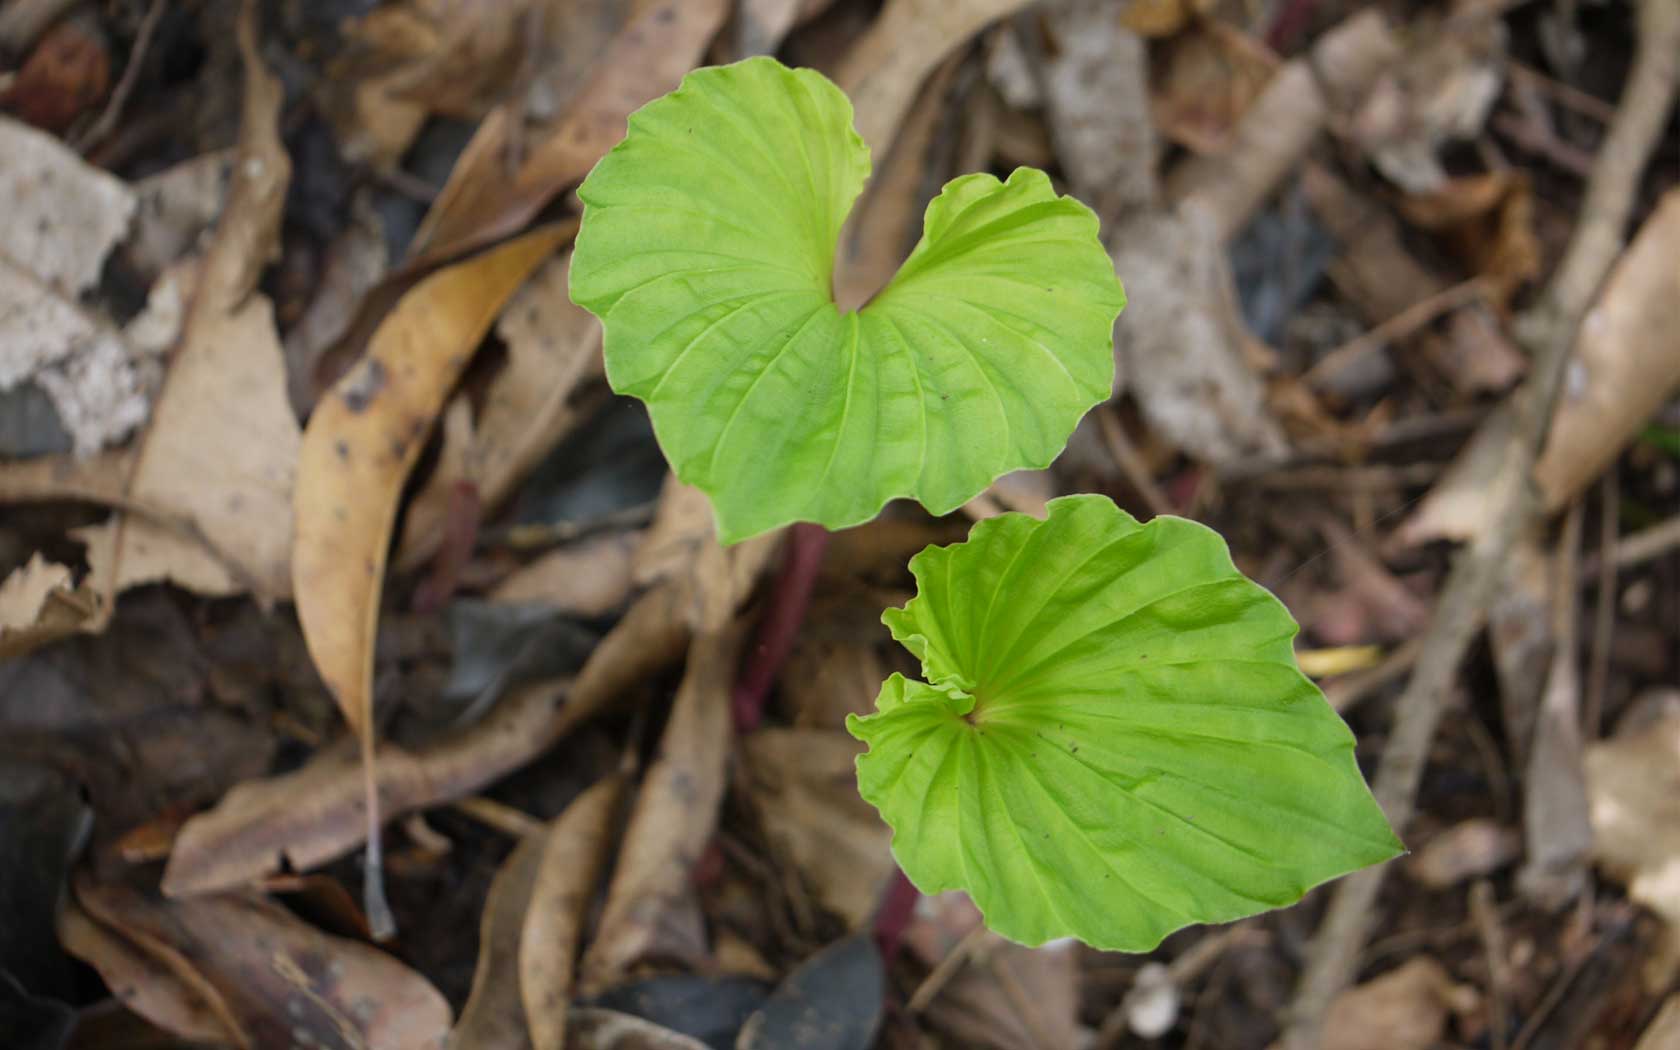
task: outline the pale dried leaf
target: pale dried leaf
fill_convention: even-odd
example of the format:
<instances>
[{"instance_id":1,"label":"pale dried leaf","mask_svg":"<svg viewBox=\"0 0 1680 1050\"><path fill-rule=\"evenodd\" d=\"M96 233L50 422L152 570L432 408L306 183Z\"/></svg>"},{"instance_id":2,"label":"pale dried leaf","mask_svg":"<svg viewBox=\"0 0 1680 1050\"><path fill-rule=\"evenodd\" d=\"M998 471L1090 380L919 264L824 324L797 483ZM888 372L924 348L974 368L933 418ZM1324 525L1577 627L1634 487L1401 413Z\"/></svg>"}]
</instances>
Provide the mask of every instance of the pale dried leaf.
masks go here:
<instances>
[{"instance_id":1,"label":"pale dried leaf","mask_svg":"<svg viewBox=\"0 0 1680 1050\"><path fill-rule=\"evenodd\" d=\"M1342 993L1332 1003L1325 1019L1321 1047L1325 1050L1430 1050L1444 1036L1449 1014L1464 1005L1472 990L1455 985L1447 971L1431 957L1419 955L1391 971Z\"/></svg>"},{"instance_id":2,"label":"pale dried leaf","mask_svg":"<svg viewBox=\"0 0 1680 1050\"><path fill-rule=\"evenodd\" d=\"M216 1011L163 965L121 936L92 920L73 899L64 901L57 919L58 940L67 952L95 969L115 996L126 1007L164 1030L184 1039L218 1045L235 1043L235 1037Z\"/></svg>"},{"instance_id":3,"label":"pale dried leaf","mask_svg":"<svg viewBox=\"0 0 1680 1050\"><path fill-rule=\"evenodd\" d=\"M631 595L631 554L640 543L640 533L607 533L587 538L554 550L525 566L502 581L489 595L490 600L510 604L541 604L562 612L584 618L599 618L620 609Z\"/></svg>"},{"instance_id":4,"label":"pale dried leaf","mask_svg":"<svg viewBox=\"0 0 1680 1050\"><path fill-rule=\"evenodd\" d=\"M1672 931L1680 927L1680 716L1671 715L1638 730L1587 746L1584 763L1593 836L1593 858L1615 879L1626 884L1629 897L1663 917Z\"/></svg>"},{"instance_id":5,"label":"pale dried leaf","mask_svg":"<svg viewBox=\"0 0 1680 1050\"><path fill-rule=\"evenodd\" d=\"M697 635L691 645L688 664L654 762L649 769L636 798L597 932L582 960L579 983L585 995L598 993L628 977L637 963L651 956L699 963L705 954L704 932L691 875L713 833L724 792L732 731L729 699L745 630L737 623L720 632Z\"/></svg>"},{"instance_id":6,"label":"pale dried leaf","mask_svg":"<svg viewBox=\"0 0 1680 1050\"><path fill-rule=\"evenodd\" d=\"M0 211L0 253L63 294L75 297L96 283L108 252L127 230L136 206L134 192L118 179L87 164L57 138L11 118L0 116L0 199L7 203Z\"/></svg>"},{"instance_id":7,"label":"pale dried leaf","mask_svg":"<svg viewBox=\"0 0 1680 1050\"><path fill-rule=\"evenodd\" d=\"M0 583L0 659L10 659L74 633L90 623L98 613L100 602L89 581L84 580L80 586L73 584L71 571L67 567L47 561L43 555L35 553L29 562L15 570Z\"/></svg>"},{"instance_id":8,"label":"pale dried leaf","mask_svg":"<svg viewBox=\"0 0 1680 1050\"><path fill-rule=\"evenodd\" d=\"M446 397L505 300L567 233L559 227L546 227L434 274L411 290L387 316L362 359L316 407L298 454L294 523L295 543L291 567L300 620L311 655L349 724L359 735L370 732L373 652L386 554L404 482Z\"/></svg>"},{"instance_id":9,"label":"pale dried leaf","mask_svg":"<svg viewBox=\"0 0 1680 1050\"><path fill-rule=\"evenodd\" d=\"M847 734L834 729L762 729L741 741L748 797L763 823L768 841L820 905L843 920L848 930L865 929L878 906L885 882L896 869L890 850L891 832L874 809L857 795L855 761L864 748Z\"/></svg>"},{"instance_id":10,"label":"pale dried leaf","mask_svg":"<svg viewBox=\"0 0 1680 1050\"><path fill-rule=\"evenodd\" d=\"M534 1050L565 1050L576 960L597 886L611 858L615 822L625 790L624 777L615 774L583 792L547 829L518 940L519 952L517 982Z\"/></svg>"},{"instance_id":11,"label":"pale dried leaf","mask_svg":"<svg viewBox=\"0 0 1680 1050\"><path fill-rule=\"evenodd\" d=\"M1535 474L1550 509L1568 504L1609 465L1649 417L1680 387L1680 270L1674 263L1680 256L1680 189L1668 192L1613 268L1596 304L1582 322L1566 381Z\"/></svg>"},{"instance_id":12,"label":"pale dried leaf","mask_svg":"<svg viewBox=\"0 0 1680 1050\"><path fill-rule=\"evenodd\" d=\"M1465 820L1448 828L1431 838L1405 862L1405 869L1412 878L1432 890L1443 890L1471 879L1491 874L1521 856L1522 840L1516 829L1502 825L1491 818L1480 817Z\"/></svg>"},{"instance_id":13,"label":"pale dried leaf","mask_svg":"<svg viewBox=\"0 0 1680 1050\"><path fill-rule=\"evenodd\" d=\"M644 593L598 646L573 683L547 680L511 691L479 724L410 752L387 743L378 752L377 781L385 816L392 817L469 794L525 765L577 726L609 709L630 687L680 659L691 637L683 611L688 600L668 585ZM215 808L189 819L178 836L162 884L171 897L198 894L244 885L281 869L283 860L298 872L310 869L358 848L367 833L360 765L349 747L323 750L298 770L280 776L246 782L229 791Z\"/></svg>"},{"instance_id":14,"label":"pale dried leaf","mask_svg":"<svg viewBox=\"0 0 1680 1050\"><path fill-rule=\"evenodd\" d=\"M200 994L220 1003L218 1014L239 1041L254 1048L274 1045L277 1032L293 1043L326 1047L378 1046L386 1050L439 1050L450 1021L449 1005L425 979L390 956L366 944L326 935L267 899L253 894L232 894L172 903L128 887L77 879L76 899L92 918L123 935Z\"/></svg>"},{"instance_id":15,"label":"pale dried leaf","mask_svg":"<svg viewBox=\"0 0 1680 1050\"><path fill-rule=\"evenodd\" d=\"M269 302L253 289L275 250L291 167L276 129L283 90L258 57L254 25L242 18L238 37L245 62L244 105L234 184L198 278L181 345L175 353L130 481L130 498L187 520L237 568L260 599L271 600L289 593L290 502L299 431L288 400L283 359Z\"/></svg>"},{"instance_id":16,"label":"pale dried leaf","mask_svg":"<svg viewBox=\"0 0 1680 1050\"><path fill-rule=\"evenodd\" d=\"M465 1006L445 1045L448 1050L524 1050L531 1046L528 1024L520 997L521 935L548 835L546 831L525 836L516 846L493 878L480 920L478 954L471 989Z\"/></svg>"},{"instance_id":17,"label":"pale dried leaf","mask_svg":"<svg viewBox=\"0 0 1680 1050\"><path fill-rule=\"evenodd\" d=\"M1043 66L1043 86L1052 137L1075 194L1090 205L1104 220L1111 221L1129 209L1151 207L1159 198L1156 166L1159 146L1146 87L1148 64L1143 39L1116 17L1114 5L1103 0L1062 0L1047 7L1042 18L1052 46Z\"/></svg>"}]
</instances>

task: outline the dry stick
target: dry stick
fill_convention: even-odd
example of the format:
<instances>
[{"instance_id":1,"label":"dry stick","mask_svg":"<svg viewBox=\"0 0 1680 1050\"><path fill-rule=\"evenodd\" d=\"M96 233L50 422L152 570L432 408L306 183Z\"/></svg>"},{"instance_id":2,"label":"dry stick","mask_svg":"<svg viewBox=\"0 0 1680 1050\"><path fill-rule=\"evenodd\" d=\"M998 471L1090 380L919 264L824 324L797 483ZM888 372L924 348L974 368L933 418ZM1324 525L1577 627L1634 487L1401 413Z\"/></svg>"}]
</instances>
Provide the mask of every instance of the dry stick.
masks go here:
<instances>
[{"instance_id":1,"label":"dry stick","mask_svg":"<svg viewBox=\"0 0 1680 1050\"><path fill-rule=\"evenodd\" d=\"M157 26L165 9L164 0L152 0L138 30L138 34L121 77L106 106L94 124L81 136L76 144L77 152L85 157L97 145L107 137L116 125L137 83L140 71L146 57Z\"/></svg>"},{"instance_id":2,"label":"dry stick","mask_svg":"<svg viewBox=\"0 0 1680 1050\"><path fill-rule=\"evenodd\" d=\"M1615 622L1618 532L1619 482L1617 466L1613 462L1604 476L1601 486L1600 553L1596 576L1598 585L1585 706L1581 728L1586 739L1596 739L1599 735L1608 689L1611 643ZM1575 586L1578 581L1560 581L1563 586ZM1581 580L1588 574L1582 571Z\"/></svg>"},{"instance_id":3,"label":"dry stick","mask_svg":"<svg viewBox=\"0 0 1680 1050\"><path fill-rule=\"evenodd\" d=\"M1488 297L1491 284L1485 277L1476 277L1452 286L1422 299L1358 336L1331 350L1301 377L1307 384L1317 386L1332 378L1349 366L1390 344L1403 340L1438 318L1459 308Z\"/></svg>"},{"instance_id":4,"label":"dry stick","mask_svg":"<svg viewBox=\"0 0 1680 1050\"><path fill-rule=\"evenodd\" d=\"M1561 265L1537 303L1518 323L1517 336L1533 352L1534 368L1512 403L1518 422L1507 444L1501 490L1494 495L1490 526L1456 557L1425 635L1417 667L1396 707L1397 717L1376 778L1375 795L1396 827L1404 829L1411 815L1428 748L1462 659L1486 613L1514 538L1540 507L1530 474L1581 321L1620 250L1639 180L1662 130L1674 98L1680 57L1680 5L1670 0L1645 0L1641 7L1638 51L1621 102L1594 166L1578 224ZM1355 872L1336 886L1323 923L1308 949L1308 960L1288 1016L1281 1044L1292 1050L1316 1048L1329 1005L1356 975L1386 867Z\"/></svg>"},{"instance_id":5,"label":"dry stick","mask_svg":"<svg viewBox=\"0 0 1680 1050\"><path fill-rule=\"evenodd\" d=\"M1680 514L1618 540L1613 560L1616 570L1627 569L1659 557L1680 546ZM1601 570L1602 566L1589 562L1589 570Z\"/></svg>"},{"instance_id":6,"label":"dry stick","mask_svg":"<svg viewBox=\"0 0 1680 1050\"><path fill-rule=\"evenodd\" d=\"M1095 413L1103 439L1111 455L1128 480L1138 492L1153 516L1172 515L1173 507L1152 476L1147 464L1125 434L1123 426L1105 406L1099 406Z\"/></svg>"}]
</instances>

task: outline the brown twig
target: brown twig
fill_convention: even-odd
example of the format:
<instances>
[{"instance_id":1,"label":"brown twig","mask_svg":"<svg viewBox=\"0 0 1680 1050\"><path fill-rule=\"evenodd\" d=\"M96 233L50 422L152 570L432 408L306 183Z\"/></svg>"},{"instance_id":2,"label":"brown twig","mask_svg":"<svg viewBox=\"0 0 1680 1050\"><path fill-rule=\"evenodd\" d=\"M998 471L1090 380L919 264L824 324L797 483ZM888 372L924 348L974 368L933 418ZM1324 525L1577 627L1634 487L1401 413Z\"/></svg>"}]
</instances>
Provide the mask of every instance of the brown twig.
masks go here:
<instances>
[{"instance_id":1,"label":"brown twig","mask_svg":"<svg viewBox=\"0 0 1680 1050\"><path fill-rule=\"evenodd\" d=\"M1492 884L1485 879L1478 879L1471 889L1469 896L1469 911L1478 929L1489 974L1487 1004L1489 1034L1491 1050L1508 1050L1508 1036L1506 1028L1508 1021L1509 981L1506 959L1504 930L1501 924Z\"/></svg>"},{"instance_id":2,"label":"brown twig","mask_svg":"<svg viewBox=\"0 0 1680 1050\"><path fill-rule=\"evenodd\" d=\"M84 157L114 129L138 81L140 71L149 50L151 42L166 6L164 0L152 0L143 18L126 65L117 85L99 117L78 139L75 149Z\"/></svg>"},{"instance_id":3,"label":"brown twig","mask_svg":"<svg viewBox=\"0 0 1680 1050\"><path fill-rule=\"evenodd\" d=\"M1645 0L1641 7L1638 51L1618 110L1595 163L1579 220L1563 262L1534 307L1519 320L1517 335L1533 354L1533 369L1510 405L1517 419L1503 450L1502 486L1490 501L1490 526L1456 557L1424 637L1417 667L1396 705L1397 718L1376 777L1375 794L1394 826L1404 829L1410 819L1429 746L1463 657L1484 620L1514 538L1539 510L1530 472L1553 409L1568 356L1583 318L1621 248L1639 180L1662 131L1675 94L1680 54L1680 5L1668 0ZM1329 1005L1357 975L1360 953L1373 924L1376 899L1387 869L1378 867L1360 871L1337 884L1322 925L1308 948L1307 961L1280 1043L1291 1050L1316 1048Z\"/></svg>"},{"instance_id":4,"label":"brown twig","mask_svg":"<svg viewBox=\"0 0 1680 1050\"><path fill-rule=\"evenodd\" d=\"M1137 491L1152 514L1158 516L1172 514L1172 505L1153 478L1145 461L1124 433L1124 427L1109 409L1100 406L1096 412L1100 432L1111 455L1129 482Z\"/></svg>"},{"instance_id":5,"label":"brown twig","mask_svg":"<svg viewBox=\"0 0 1680 1050\"><path fill-rule=\"evenodd\" d=\"M1596 575L1597 592L1587 688L1582 723L1583 735L1590 740L1599 736L1608 690L1612 636L1615 624L1619 512L1619 482L1617 468L1614 462L1604 475L1600 490L1600 549ZM1563 586L1575 587L1578 581L1561 581ZM1580 577L1583 581L1588 574L1583 570Z\"/></svg>"},{"instance_id":6,"label":"brown twig","mask_svg":"<svg viewBox=\"0 0 1680 1050\"><path fill-rule=\"evenodd\" d=\"M1477 277L1452 286L1420 300L1367 331L1333 349L1303 374L1303 381L1312 386L1321 386L1346 368L1393 343L1403 340L1440 317L1462 307L1488 298L1491 285L1487 278Z\"/></svg>"}]
</instances>

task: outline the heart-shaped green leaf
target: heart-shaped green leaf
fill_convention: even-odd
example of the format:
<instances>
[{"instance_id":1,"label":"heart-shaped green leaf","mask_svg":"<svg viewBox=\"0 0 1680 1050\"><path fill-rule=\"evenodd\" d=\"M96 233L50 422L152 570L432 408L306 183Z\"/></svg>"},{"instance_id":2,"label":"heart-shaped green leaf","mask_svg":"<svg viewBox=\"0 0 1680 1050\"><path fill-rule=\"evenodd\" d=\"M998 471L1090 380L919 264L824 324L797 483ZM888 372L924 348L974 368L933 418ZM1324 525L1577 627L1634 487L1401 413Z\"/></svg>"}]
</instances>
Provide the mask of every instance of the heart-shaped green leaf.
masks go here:
<instances>
[{"instance_id":1,"label":"heart-shaped green leaf","mask_svg":"<svg viewBox=\"0 0 1680 1050\"><path fill-rule=\"evenodd\" d=\"M606 370L615 390L645 400L662 447L679 477L709 493L726 544L801 519L836 529L869 520L891 497L912 496L938 515L954 510L1008 470L1045 466L1058 454L1081 415L1111 393L1112 325L1125 300L1089 208L1055 193L1043 172L1018 168L1005 183L985 174L952 180L927 209L923 238L893 281L860 312L841 313L830 286L839 232L869 172L868 150L852 128L850 102L822 75L759 58L691 73L676 91L634 113L626 138L601 161L577 192L587 206L571 269L571 296L604 322Z\"/></svg>"},{"instance_id":2,"label":"heart-shaped green leaf","mask_svg":"<svg viewBox=\"0 0 1680 1050\"><path fill-rule=\"evenodd\" d=\"M895 637L921 659L927 683L892 676L883 686L874 715L848 719L849 730L871 747L857 762L860 790L894 829L893 851L906 874L924 892L967 889L995 932L1030 945L1069 935L1104 949L1146 951L1187 923L1227 921L1294 902L1317 883L1396 855L1402 849L1354 764L1352 734L1296 666L1291 643L1298 627L1279 601L1236 571L1220 536L1195 522L1164 516L1142 525L1101 496L1080 495L1051 501L1046 521L1011 513L978 523L966 543L928 548L911 560L918 596L882 617Z\"/></svg>"}]
</instances>

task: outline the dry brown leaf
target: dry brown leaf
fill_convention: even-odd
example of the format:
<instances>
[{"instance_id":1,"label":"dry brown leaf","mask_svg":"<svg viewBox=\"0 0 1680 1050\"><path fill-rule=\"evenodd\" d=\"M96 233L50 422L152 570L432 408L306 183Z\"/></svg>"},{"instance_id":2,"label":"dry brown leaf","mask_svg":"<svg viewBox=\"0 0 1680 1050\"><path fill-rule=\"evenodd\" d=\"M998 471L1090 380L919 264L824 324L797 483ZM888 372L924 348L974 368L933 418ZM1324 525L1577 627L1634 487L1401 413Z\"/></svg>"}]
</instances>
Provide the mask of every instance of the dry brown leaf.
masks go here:
<instances>
[{"instance_id":1,"label":"dry brown leaf","mask_svg":"<svg viewBox=\"0 0 1680 1050\"><path fill-rule=\"evenodd\" d=\"M1132 31L1146 37L1166 37L1177 33L1193 20L1213 8L1215 0L1131 0L1121 15L1121 21Z\"/></svg>"},{"instance_id":2,"label":"dry brown leaf","mask_svg":"<svg viewBox=\"0 0 1680 1050\"><path fill-rule=\"evenodd\" d=\"M924 80L951 53L987 25L1027 6L1029 0L943 0L937 4L919 0L891 0L861 39L851 48L833 78L853 102L856 129L874 158L885 158Z\"/></svg>"},{"instance_id":3,"label":"dry brown leaf","mask_svg":"<svg viewBox=\"0 0 1680 1050\"><path fill-rule=\"evenodd\" d=\"M625 792L624 777L615 774L586 790L548 827L519 935L518 986L534 1050L565 1050L568 1014L575 975L575 964L596 887L610 860L615 821Z\"/></svg>"},{"instance_id":4,"label":"dry brown leaf","mask_svg":"<svg viewBox=\"0 0 1680 1050\"><path fill-rule=\"evenodd\" d=\"M1441 187L1448 178L1436 152L1449 141L1476 137L1503 86L1506 37L1504 22L1494 18L1473 18L1438 26L1390 69L1382 71L1351 124L1351 138L1367 150L1378 170L1408 193L1425 193Z\"/></svg>"},{"instance_id":5,"label":"dry brown leaf","mask_svg":"<svg viewBox=\"0 0 1680 1050\"><path fill-rule=\"evenodd\" d=\"M1551 510L1567 505L1597 477L1680 384L1680 266L1680 190L1669 190L1615 265L1595 305L1582 322L1568 376L1534 475Z\"/></svg>"},{"instance_id":6,"label":"dry brown leaf","mask_svg":"<svg viewBox=\"0 0 1680 1050\"><path fill-rule=\"evenodd\" d=\"M382 167L392 166L405 154L426 118L433 114L472 119L503 94L519 67L520 28L532 3L528 0L486 4L452 2L448 0L409 0L380 6L359 19L348 20L344 30L345 46L323 81L330 114L346 157Z\"/></svg>"},{"instance_id":7,"label":"dry brown leaf","mask_svg":"<svg viewBox=\"0 0 1680 1050\"><path fill-rule=\"evenodd\" d=\"M127 479L132 469L133 457L131 449L105 451L88 458L60 455L36 457L10 462L0 462L0 504L49 500L74 500L114 505L123 503Z\"/></svg>"},{"instance_id":8,"label":"dry brown leaf","mask_svg":"<svg viewBox=\"0 0 1680 1050\"><path fill-rule=\"evenodd\" d=\"M1414 879L1429 889L1440 891L1469 880L1490 874L1509 864L1521 855L1522 840L1519 832L1492 819L1479 817L1465 820L1435 835L1405 862L1405 871Z\"/></svg>"},{"instance_id":9,"label":"dry brown leaf","mask_svg":"<svg viewBox=\"0 0 1680 1050\"><path fill-rule=\"evenodd\" d=\"M404 482L448 393L505 300L566 234L563 229L547 227L436 273L409 292L385 320L361 361L316 408L298 455L292 570L299 619L314 662L355 733L367 740L371 733L373 647L386 552Z\"/></svg>"},{"instance_id":10,"label":"dry brown leaf","mask_svg":"<svg viewBox=\"0 0 1680 1050\"><path fill-rule=\"evenodd\" d=\"M1329 121L1334 110L1363 95L1371 81L1400 56L1401 44L1378 9L1363 7L1317 39L1310 53L1282 65L1234 128L1230 149L1218 156L1192 157L1174 167L1166 182L1167 199L1205 211L1219 240L1227 240L1243 229L1284 177L1297 170L1307 149Z\"/></svg>"},{"instance_id":11,"label":"dry brown leaf","mask_svg":"<svg viewBox=\"0 0 1680 1050\"><path fill-rule=\"evenodd\" d=\"M196 529L241 575L260 600L272 600L290 593L290 502L299 431L287 397L283 358L268 300L253 290L274 253L290 175L290 161L279 140L277 122L283 94L279 81L267 72L258 54L250 9L239 22L239 42L245 64L244 105L234 184L199 276L180 347L176 351L136 459L128 494L133 501L178 516Z\"/></svg>"},{"instance_id":12,"label":"dry brown leaf","mask_svg":"<svg viewBox=\"0 0 1680 1050\"><path fill-rule=\"evenodd\" d=\"M224 210L232 181L237 150L227 149L196 156L134 183L137 205L134 226L122 249L123 257L141 274L154 277L192 252L202 236L210 230Z\"/></svg>"},{"instance_id":13,"label":"dry brown leaf","mask_svg":"<svg viewBox=\"0 0 1680 1050\"><path fill-rule=\"evenodd\" d=\"M78 585L73 584L71 571L65 566L49 562L38 552L29 562L15 570L0 582L0 660L11 659L76 632L96 621L102 606L100 597L89 579Z\"/></svg>"},{"instance_id":14,"label":"dry brown leaf","mask_svg":"<svg viewBox=\"0 0 1680 1050\"><path fill-rule=\"evenodd\" d=\"M1151 72L1151 114L1164 136L1197 153L1222 153L1230 148L1232 130L1281 63L1276 55L1262 43L1222 21L1213 19L1199 21L1192 30L1168 42Z\"/></svg>"},{"instance_id":15,"label":"dry brown leaf","mask_svg":"<svg viewBox=\"0 0 1680 1050\"><path fill-rule=\"evenodd\" d=\"M1680 1044L1680 993L1673 993L1665 999L1661 1008L1644 1030L1633 1050L1670 1050Z\"/></svg>"},{"instance_id":16,"label":"dry brown leaf","mask_svg":"<svg viewBox=\"0 0 1680 1050\"><path fill-rule=\"evenodd\" d=\"M57 920L58 939L66 951L95 969L116 998L132 1011L180 1038L215 1045L233 1044L236 1040L228 1023L165 966L127 940L91 919L72 898L63 902Z\"/></svg>"},{"instance_id":17,"label":"dry brown leaf","mask_svg":"<svg viewBox=\"0 0 1680 1050\"><path fill-rule=\"evenodd\" d=\"M377 779L384 814L389 818L472 793L532 760L573 728L605 711L639 681L681 659L691 637L684 612L687 602L675 586L662 586L643 594L596 648L568 690L566 682L541 682L512 691L476 726L410 752L387 742L379 749ZM247 884L281 869L282 861L303 872L358 848L367 832L361 768L352 748L325 750L299 769L280 776L246 782L229 791L214 808L187 821L176 840L162 883L170 897L207 893Z\"/></svg>"},{"instance_id":18,"label":"dry brown leaf","mask_svg":"<svg viewBox=\"0 0 1680 1050\"><path fill-rule=\"evenodd\" d=\"M364 298L386 277L390 262L384 220L376 210L369 191L364 190L353 196L344 228L327 247L315 293L285 335L285 350L289 366L289 394L300 415L306 415L321 393L314 381L322 358L349 329Z\"/></svg>"},{"instance_id":19,"label":"dry brown leaf","mask_svg":"<svg viewBox=\"0 0 1680 1050\"><path fill-rule=\"evenodd\" d=\"M624 980L638 963L650 956L699 964L706 954L704 932L692 881L693 870L713 834L725 786L725 774L732 748L731 689L735 680L744 631L739 622L720 631L698 634L691 643L687 668L656 756L636 797L596 936L583 956L579 983L584 995L593 995Z\"/></svg>"},{"instance_id":20,"label":"dry brown leaf","mask_svg":"<svg viewBox=\"0 0 1680 1050\"><path fill-rule=\"evenodd\" d=\"M897 870L890 850L891 832L874 809L857 794L855 763L864 746L844 732L833 729L763 729L742 739L743 770L748 797L763 822L769 842L792 870L797 871L817 902L844 921L848 932L866 928L879 904L884 883Z\"/></svg>"},{"instance_id":21,"label":"dry brown leaf","mask_svg":"<svg viewBox=\"0 0 1680 1050\"><path fill-rule=\"evenodd\" d=\"M1443 967L1431 957L1419 955L1391 971L1340 994L1331 1005L1325 1019L1321 1047L1325 1050L1429 1050L1444 1036L1449 1013L1473 1010L1477 993L1471 987L1456 985Z\"/></svg>"},{"instance_id":22,"label":"dry brown leaf","mask_svg":"<svg viewBox=\"0 0 1680 1050\"><path fill-rule=\"evenodd\" d=\"M226 596L242 592L242 583L216 555L189 535L140 515L118 514L102 523L68 530L70 536L85 545L90 579L113 595L133 587L156 582L170 582L204 596Z\"/></svg>"},{"instance_id":23,"label":"dry brown leaf","mask_svg":"<svg viewBox=\"0 0 1680 1050\"><path fill-rule=\"evenodd\" d=\"M726 549L718 545L711 505L703 492L667 474L656 515L632 561L634 582L645 587L669 580L687 601L686 617L697 633L720 629L749 596L758 577L780 542L781 530L747 540Z\"/></svg>"},{"instance_id":24,"label":"dry brown leaf","mask_svg":"<svg viewBox=\"0 0 1680 1050\"><path fill-rule=\"evenodd\" d=\"M1680 192L1670 191L1617 262L1579 332L1573 356L1534 475L1549 509L1556 510L1576 498L1608 465L1680 381L1680 274L1671 263L1680 247ZM1514 414L1508 402L1481 427L1396 535L1402 543L1417 544L1439 539L1467 540L1482 533L1491 507L1503 506L1496 487L1512 483L1503 459Z\"/></svg>"},{"instance_id":25,"label":"dry brown leaf","mask_svg":"<svg viewBox=\"0 0 1680 1050\"><path fill-rule=\"evenodd\" d=\"M480 920L478 954L469 997L446 1043L447 1050L524 1050L531 1046L529 1027L520 996L521 932L531 902L536 876L550 833L544 830L524 837L505 860L492 881Z\"/></svg>"},{"instance_id":26,"label":"dry brown leaf","mask_svg":"<svg viewBox=\"0 0 1680 1050\"><path fill-rule=\"evenodd\" d=\"M630 596L632 552L641 544L641 533L602 533L553 550L510 575L489 593L490 600L510 604L541 604L569 614L585 618L601 618L619 609Z\"/></svg>"},{"instance_id":27,"label":"dry brown leaf","mask_svg":"<svg viewBox=\"0 0 1680 1050\"><path fill-rule=\"evenodd\" d=\"M447 1031L450 1011L447 1002L424 978L386 954L363 943L326 935L267 899L253 894L224 895L174 903L125 886L97 883L83 876L76 881L76 899L92 918L121 935L205 999L240 1044L254 1048L295 1044L345 1048L378 1046L384 1050L438 1050Z\"/></svg>"},{"instance_id":28,"label":"dry brown leaf","mask_svg":"<svg viewBox=\"0 0 1680 1050\"><path fill-rule=\"evenodd\" d=\"M469 440L460 449L460 479L475 485L482 507L492 511L510 496L516 485L583 418L572 400L580 387L602 376L601 331L598 319L571 302L568 290L570 255L549 259L531 275L502 310L495 331L507 348L507 361L489 383ZM398 564L412 566L436 549L443 535L445 516L438 508L426 510L419 497L409 510ZM428 482L428 492L438 487Z\"/></svg>"},{"instance_id":29,"label":"dry brown leaf","mask_svg":"<svg viewBox=\"0 0 1680 1050\"><path fill-rule=\"evenodd\" d=\"M553 197L583 177L603 155L623 137L629 112L673 89L701 57L730 7L724 0L661 0L646 4L600 56L593 78L546 137L532 147L531 153L510 180L505 163L513 123L505 109L492 113L481 125L416 234L411 249L411 258L438 260L521 229Z\"/></svg>"},{"instance_id":30,"label":"dry brown leaf","mask_svg":"<svg viewBox=\"0 0 1680 1050\"><path fill-rule=\"evenodd\" d=\"M1586 747L1584 767L1594 841L1592 858L1614 878L1626 885L1629 897L1662 917L1668 926L1668 957L1671 962L1680 939L1680 716L1670 715L1654 723Z\"/></svg>"},{"instance_id":31,"label":"dry brown leaf","mask_svg":"<svg viewBox=\"0 0 1680 1050\"><path fill-rule=\"evenodd\" d=\"M1399 209L1410 222L1445 236L1449 246L1477 274L1488 279L1494 292L1494 301L1503 305L1518 288L1539 275L1542 267L1541 247L1534 229L1534 203L1532 185L1525 174L1509 169L1449 179L1433 190L1401 198Z\"/></svg>"}]
</instances>

